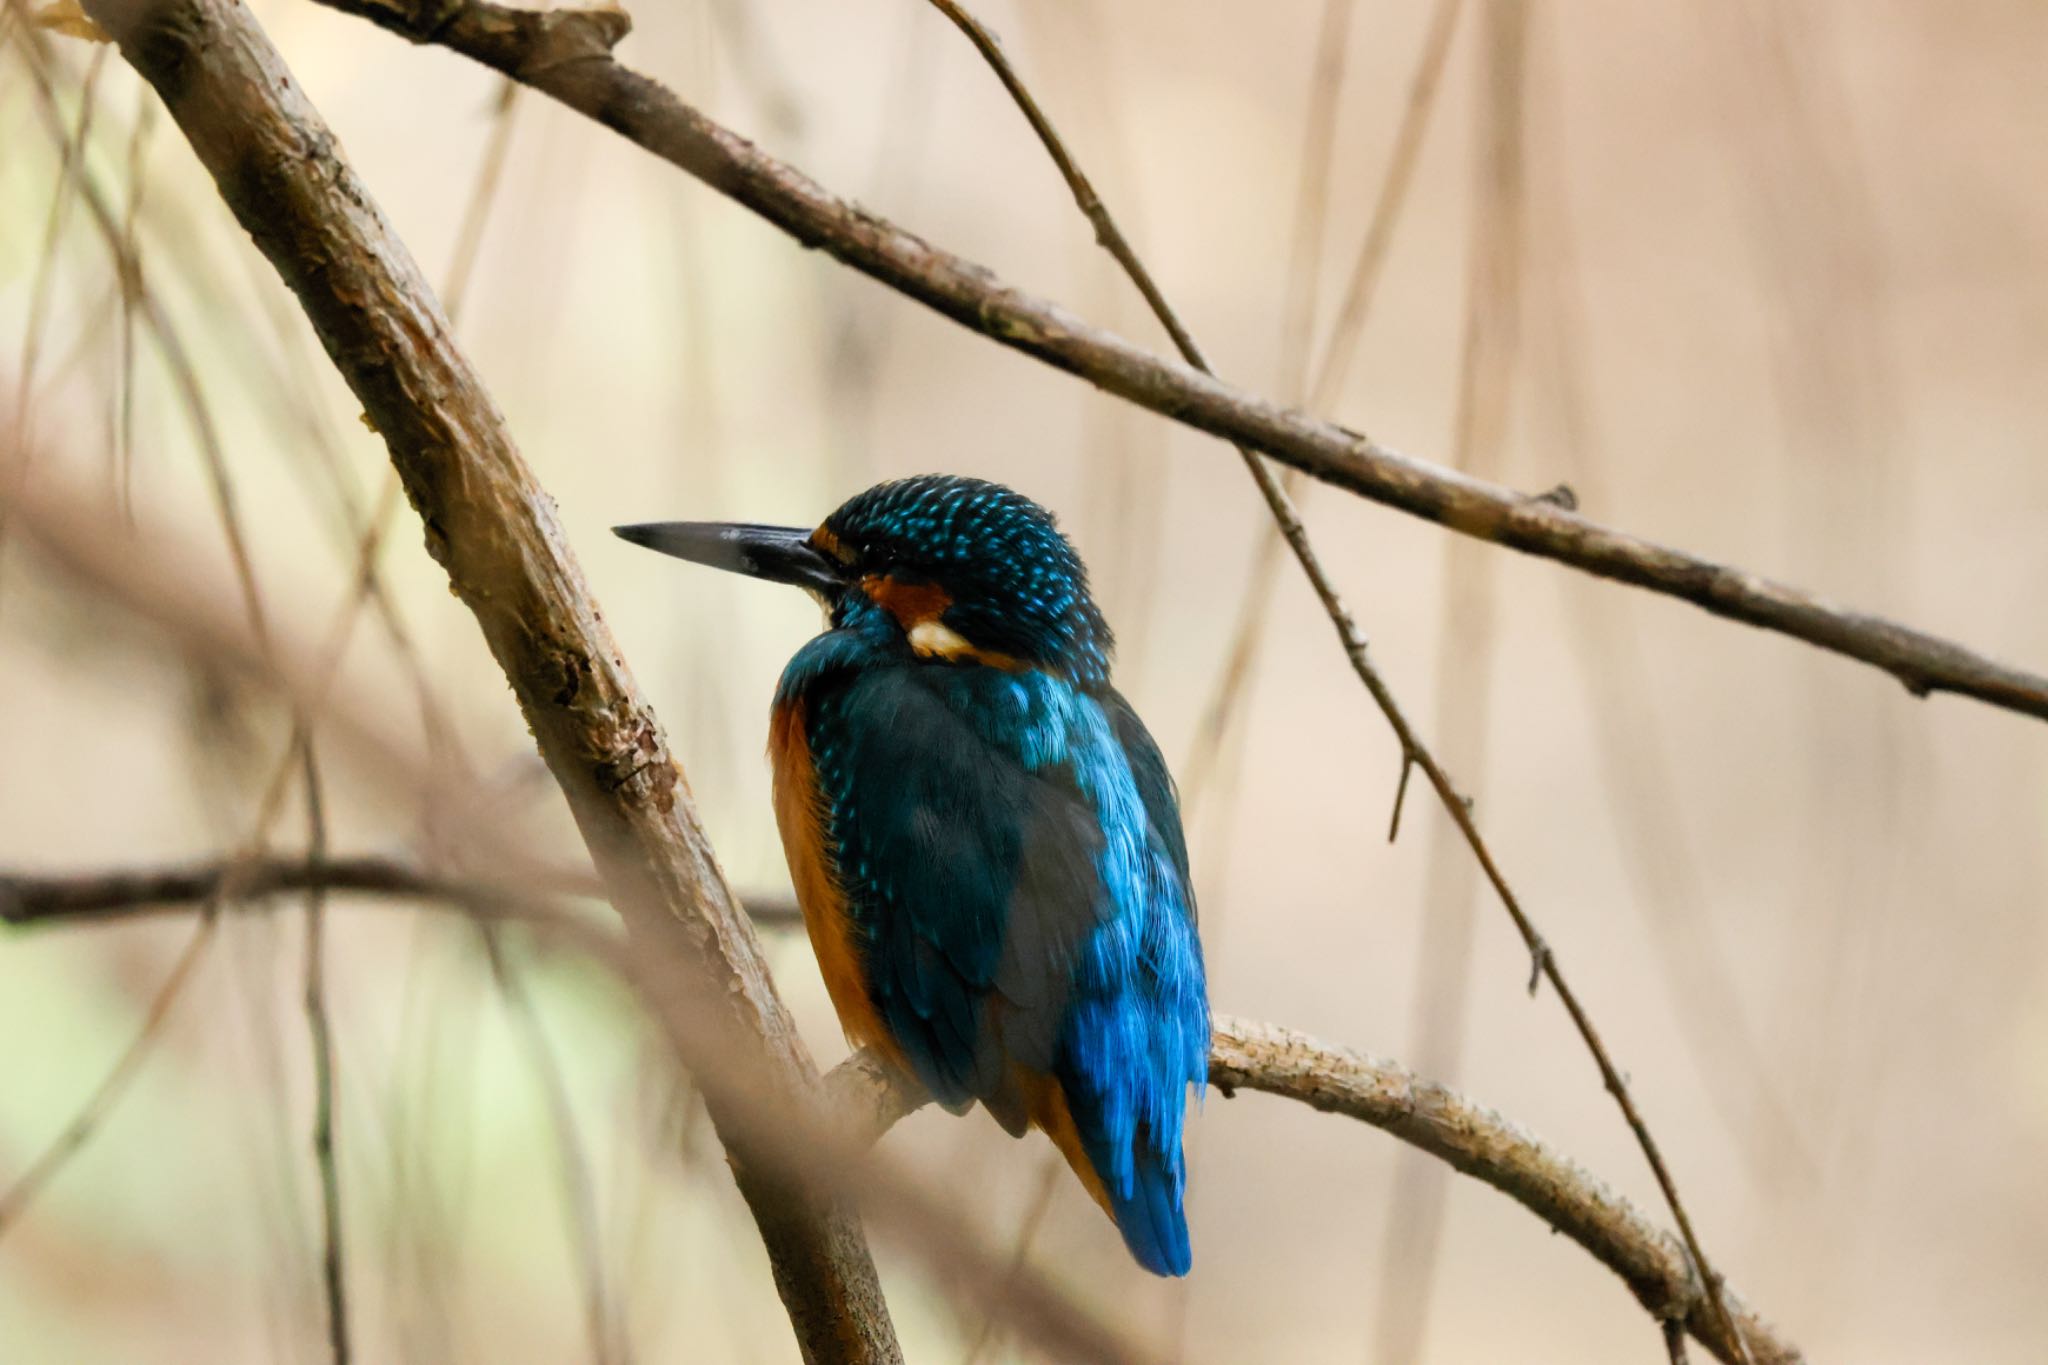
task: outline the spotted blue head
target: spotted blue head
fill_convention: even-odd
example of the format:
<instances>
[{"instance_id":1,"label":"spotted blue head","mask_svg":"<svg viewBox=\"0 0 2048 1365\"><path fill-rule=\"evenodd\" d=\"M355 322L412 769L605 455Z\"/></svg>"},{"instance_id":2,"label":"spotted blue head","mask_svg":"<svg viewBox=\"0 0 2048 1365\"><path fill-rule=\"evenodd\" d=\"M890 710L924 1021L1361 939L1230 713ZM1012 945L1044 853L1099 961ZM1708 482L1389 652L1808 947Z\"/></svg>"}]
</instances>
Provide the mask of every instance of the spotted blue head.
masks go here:
<instances>
[{"instance_id":1,"label":"spotted blue head","mask_svg":"<svg viewBox=\"0 0 2048 1365\"><path fill-rule=\"evenodd\" d=\"M1112 634L1090 595L1085 566L1049 511L1021 494L993 482L951 475L925 475L880 484L850 498L813 530L733 523L658 523L614 528L626 540L672 555L748 575L806 587L824 603L836 628L884 615L899 628L908 646L925 657L1042 669L1089 688L1107 683L1113 646Z\"/></svg>"}]
</instances>

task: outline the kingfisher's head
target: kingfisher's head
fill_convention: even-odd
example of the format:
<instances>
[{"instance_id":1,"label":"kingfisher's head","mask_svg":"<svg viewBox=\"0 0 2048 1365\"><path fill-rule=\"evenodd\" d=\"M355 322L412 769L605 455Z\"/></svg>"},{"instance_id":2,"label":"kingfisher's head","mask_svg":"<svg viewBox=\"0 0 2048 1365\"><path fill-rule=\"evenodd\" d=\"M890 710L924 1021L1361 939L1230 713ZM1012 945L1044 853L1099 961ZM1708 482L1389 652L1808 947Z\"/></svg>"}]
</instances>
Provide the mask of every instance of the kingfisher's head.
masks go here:
<instances>
[{"instance_id":1,"label":"kingfisher's head","mask_svg":"<svg viewBox=\"0 0 2048 1365\"><path fill-rule=\"evenodd\" d=\"M898 630L917 654L949 661L1047 669L1087 685L1107 681L1112 635L1090 595L1085 567L1049 511L1026 497L996 483L956 476L926 475L879 484L849 499L813 530L733 523L658 523L614 528L629 541L685 559L805 588L822 600L835 627L878 622Z\"/></svg>"}]
</instances>

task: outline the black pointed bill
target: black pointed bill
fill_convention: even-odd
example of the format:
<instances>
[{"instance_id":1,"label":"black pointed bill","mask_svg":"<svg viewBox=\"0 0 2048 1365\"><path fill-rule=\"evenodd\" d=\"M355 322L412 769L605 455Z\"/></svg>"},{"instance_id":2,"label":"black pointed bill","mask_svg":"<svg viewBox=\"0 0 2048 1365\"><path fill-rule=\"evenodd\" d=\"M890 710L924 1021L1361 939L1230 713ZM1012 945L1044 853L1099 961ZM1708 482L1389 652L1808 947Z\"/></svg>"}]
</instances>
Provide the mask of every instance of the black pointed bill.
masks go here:
<instances>
[{"instance_id":1,"label":"black pointed bill","mask_svg":"<svg viewBox=\"0 0 2048 1365\"><path fill-rule=\"evenodd\" d=\"M839 564L810 544L808 529L751 524L699 522L669 522L613 527L615 534L631 543L704 565L767 580L801 586L830 599L846 586Z\"/></svg>"}]
</instances>

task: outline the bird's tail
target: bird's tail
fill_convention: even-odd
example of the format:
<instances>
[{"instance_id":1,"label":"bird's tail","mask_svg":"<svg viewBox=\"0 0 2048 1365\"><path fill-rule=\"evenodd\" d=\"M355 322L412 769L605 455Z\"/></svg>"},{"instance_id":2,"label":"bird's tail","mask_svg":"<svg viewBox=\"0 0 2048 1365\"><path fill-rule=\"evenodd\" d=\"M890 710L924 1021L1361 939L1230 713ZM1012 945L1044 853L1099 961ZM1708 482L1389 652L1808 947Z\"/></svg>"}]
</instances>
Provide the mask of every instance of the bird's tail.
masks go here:
<instances>
[{"instance_id":1,"label":"bird's tail","mask_svg":"<svg viewBox=\"0 0 2048 1365\"><path fill-rule=\"evenodd\" d=\"M1083 1184L1117 1226L1134 1258L1146 1269L1161 1276L1185 1276L1191 1267L1190 1238L1183 1208L1184 1168L1178 1135L1163 1149L1141 1124L1128 1151L1117 1152L1099 1121L1078 1125L1069 1107L1067 1088L1051 1077L1042 1077L1031 1095L1030 1120L1053 1140Z\"/></svg>"},{"instance_id":2,"label":"bird's tail","mask_svg":"<svg viewBox=\"0 0 2048 1365\"><path fill-rule=\"evenodd\" d=\"M1108 1209L1134 1258L1146 1269L1161 1276L1187 1275L1191 1265L1190 1237L1184 1213L1182 1156L1177 1143L1171 1151L1158 1151L1142 1140L1134 1150L1129 1188L1120 1191L1114 1178L1104 1180Z\"/></svg>"}]
</instances>

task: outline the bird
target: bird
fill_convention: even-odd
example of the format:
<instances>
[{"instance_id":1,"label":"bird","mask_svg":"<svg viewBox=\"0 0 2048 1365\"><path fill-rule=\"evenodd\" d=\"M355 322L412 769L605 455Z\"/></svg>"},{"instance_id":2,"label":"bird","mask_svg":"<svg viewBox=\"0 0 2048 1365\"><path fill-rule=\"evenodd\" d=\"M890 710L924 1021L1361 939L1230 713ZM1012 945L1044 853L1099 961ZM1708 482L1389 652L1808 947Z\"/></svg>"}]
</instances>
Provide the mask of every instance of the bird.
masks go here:
<instances>
[{"instance_id":1,"label":"bird","mask_svg":"<svg viewBox=\"0 0 2048 1365\"><path fill-rule=\"evenodd\" d=\"M797 650L781 675L769 716L774 808L796 896L829 995L850 1044L875 1050L957 1115L979 1103L1012 1137L1044 1131L1147 1271L1179 1277L1191 1269L1182 1138L1189 1094L1205 1087L1211 1027L1190 862L1174 784L1157 743L1111 681L1114 640L1076 550L1047 508L1001 484L955 475L923 475L881 483L851 497L814 528L675 521L614 527L617 536L670 556L808 590L825 610L825 629Z\"/></svg>"}]
</instances>

